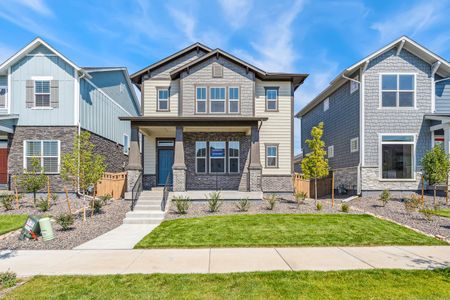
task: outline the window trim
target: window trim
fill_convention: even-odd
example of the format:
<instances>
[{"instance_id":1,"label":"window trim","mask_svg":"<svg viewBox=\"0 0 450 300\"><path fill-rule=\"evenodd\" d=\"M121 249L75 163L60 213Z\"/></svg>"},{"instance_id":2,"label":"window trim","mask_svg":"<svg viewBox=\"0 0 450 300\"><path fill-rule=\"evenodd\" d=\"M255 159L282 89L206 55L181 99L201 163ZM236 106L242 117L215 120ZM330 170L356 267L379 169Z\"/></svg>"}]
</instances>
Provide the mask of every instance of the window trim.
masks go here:
<instances>
[{"instance_id":1,"label":"window trim","mask_svg":"<svg viewBox=\"0 0 450 300\"><path fill-rule=\"evenodd\" d=\"M196 140L195 143L195 173L198 174L207 174L208 172L208 166L207 162L208 158L208 152L209 148L208 141L198 140ZM197 156L197 143L199 143L200 142L205 143L205 156ZM198 159L203 159L205 162L205 171L203 172L198 172L198 165L197 163Z\"/></svg>"},{"instance_id":2,"label":"window trim","mask_svg":"<svg viewBox=\"0 0 450 300\"><path fill-rule=\"evenodd\" d=\"M358 152L359 150L359 138L357 137L350 139L350 151L351 153ZM352 149L352 144L355 140L356 142L356 148L354 149Z\"/></svg>"},{"instance_id":3,"label":"window trim","mask_svg":"<svg viewBox=\"0 0 450 300\"><path fill-rule=\"evenodd\" d=\"M212 114L227 114L227 86L219 86L215 85L213 86L209 86L209 98L208 96L209 102L209 113ZM213 88L224 89L224 99L222 100L212 99L211 96L212 95L211 91ZM223 105L224 110L220 112L212 112L212 103L215 102L221 102L223 101L224 103L224 107Z\"/></svg>"},{"instance_id":4,"label":"window trim","mask_svg":"<svg viewBox=\"0 0 450 300\"><path fill-rule=\"evenodd\" d=\"M275 169L279 168L279 144L265 144L265 168L271 169ZM274 166L269 166L268 163L268 158L271 157L275 157L273 156L266 155L268 154L268 148L270 147L275 147L276 149L276 165Z\"/></svg>"},{"instance_id":5,"label":"window trim","mask_svg":"<svg viewBox=\"0 0 450 300\"><path fill-rule=\"evenodd\" d=\"M227 160L227 152L226 154L227 148L227 142L225 141L208 141L208 145L207 143L208 149L208 158L209 174L226 174L227 172L227 168L226 164ZM211 143L215 143L213 142L220 142L224 143L224 154L223 158L224 166L224 171L222 172L212 172L211 163L212 159L222 159L222 157L218 158L219 157L211 157L210 152Z\"/></svg>"},{"instance_id":6,"label":"window trim","mask_svg":"<svg viewBox=\"0 0 450 300\"><path fill-rule=\"evenodd\" d=\"M323 104L323 111L325 112L329 110L330 105L330 101L329 97L328 97L324 99Z\"/></svg>"},{"instance_id":7,"label":"window trim","mask_svg":"<svg viewBox=\"0 0 450 300\"><path fill-rule=\"evenodd\" d=\"M0 109L7 109L8 107L8 86L6 85L0 85L0 90L3 89L5 89L5 103L4 107L1 107L0 105Z\"/></svg>"},{"instance_id":8,"label":"window trim","mask_svg":"<svg viewBox=\"0 0 450 300\"><path fill-rule=\"evenodd\" d=\"M416 143L417 139L416 134L412 133L378 133L378 181L395 182L400 181L407 182L411 182L416 181ZM390 144L394 145L403 144L408 144L412 145L412 172L413 178L396 179L382 178L382 148L383 144ZM413 137L413 141L404 141L406 142L398 141L387 141L383 142L382 140L383 136L409 136Z\"/></svg>"},{"instance_id":9,"label":"window trim","mask_svg":"<svg viewBox=\"0 0 450 300\"><path fill-rule=\"evenodd\" d=\"M208 112L208 90L209 90L207 86L196 86L195 89L195 113L198 114L207 114ZM200 88L204 88L205 90L205 99L199 100L198 101L197 94L198 96L197 91ZM198 105L197 107L198 102L205 102L205 111L203 112L199 112L198 109Z\"/></svg>"},{"instance_id":10,"label":"window trim","mask_svg":"<svg viewBox=\"0 0 450 300\"><path fill-rule=\"evenodd\" d=\"M123 136L123 154L127 155L129 154L129 150L130 144L129 135L124 133ZM125 147L125 137L127 140L127 147Z\"/></svg>"},{"instance_id":11,"label":"window trim","mask_svg":"<svg viewBox=\"0 0 450 300\"><path fill-rule=\"evenodd\" d=\"M40 159L41 163L41 167L43 170L44 166L44 158L53 158L56 156L44 156L43 153L44 153L43 148L44 142L57 142L58 154L57 172L45 172L44 170L43 174L47 174L52 175L60 174L61 158L61 141L59 140L23 140L23 172L25 169L27 173L28 172L27 165L27 158L30 157L35 157ZM27 151L27 142L40 142L41 151L41 155L39 157L35 156L28 156L26 155Z\"/></svg>"},{"instance_id":12,"label":"window trim","mask_svg":"<svg viewBox=\"0 0 450 300\"><path fill-rule=\"evenodd\" d=\"M46 78L41 78L35 77L37 78L33 78L33 96L34 100L33 107L35 109L52 109L51 102L51 85L52 79ZM36 82L48 82L49 86L49 92L47 93L37 93L36 90ZM48 95L48 105L44 106L37 106L37 102L36 97L38 95Z\"/></svg>"},{"instance_id":13,"label":"window trim","mask_svg":"<svg viewBox=\"0 0 450 300\"><path fill-rule=\"evenodd\" d=\"M328 145L327 152L327 158L334 158L335 154L334 149L334 145L330 145L329 147ZM330 148L332 151L331 150L332 154L331 156L330 154Z\"/></svg>"},{"instance_id":14,"label":"window trim","mask_svg":"<svg viewBox=\"0 0 450 300\"><path fill-rule=\"evenodd\" d=\"M239 86L229 86L227 87L228 109L228 113L231 114L240 114L241 95L241 94ZM230 94L230 89L233 89L231 88L236 88L238 91L238 97L236 101L236 99L232 100L231 101ZM238 111L236 112L231 112L231 102L237 102L238 104Z\"/></svg>"},{"instance_id":15,"label":"window trim","mask_svg":"<svg viewBox=\"0 0 450 300\"><path fill-rule=\"evenodd\" d=\"M237 140L229 140L226 144L227 151L226 156L227 154L227 161L228 167L227 165L227 170L229 174L240 174L240 162L241 146L239 141ZM238 156L230 156L230 146L229 146L231 142L233 142L237 143L238 147ZM235 159L237 158L237 163L238 161L237 168L237 172L232 172L230 169L231 164L231 160L232 158Z\"/></svg>"},{"instance_id":16,"label":"window trim","mask_svg":"<svg viewBox=\"0 0 450 300\"><path fill-rule=\"evenodd\" d=\"M407 72L383 72L379 74L379 109L388 110L397 110L401 109L402 110L407 109L405 110L417 109L417 103L416 99L417 95L417 73ZM383 90L382 85L382 81L383 75L397 75L397 90ZM396 106L390 107L384 107L382 103L382 91L389 92L396 92ZM413 77L414 90L400 90L399 79L401 75L412 75ZM413 106L399 106L399 95L400 91L407 92L413 92Z\"/></svg>"},{"instance_id":17,"label":"window trim","mask_svg":"<svg viewBox=\"0 0 450 300\"><path fill-rule=\"evenodd\" d=\"M268 112L278 112L279 110L279 87L270 87L268 86L263 88L265 88L265 111ZM275 101L276 105L276 109L270 109L268 108L268 104L269 100L268 100L267 96L267 92L270 90L275 90L276 92L276 96L277 96ZM274 101L275 100L271 100L269 101Z\"/></svg>"},{"instance_id":18,"label":"window trim","mask_svg":"<svg viewBox=\"0 0 450 300\"><path fill-rule=\"evenodd\" d=\"M350 94L352 94L359 90L360 83L352 80L348 80L350 81ZM358 80L359 80L359 76L354 76L356 77L351 79Z\"/></svg>"},{"instance_id":19,"label":"window trim","mask_svg":"<svg viewBox=\"0 0 450 300\"><path fill-rule=\"evenodd\" d=\"M170 87L158 87L156 88L157 92L157 111L160 112L170 112ZM167 101L167 109L161 109L160 107L160 103L159 92L161 91L167 91L168 95L167 100L161 100L163 101Z\"/></svg>"}]
</instances>

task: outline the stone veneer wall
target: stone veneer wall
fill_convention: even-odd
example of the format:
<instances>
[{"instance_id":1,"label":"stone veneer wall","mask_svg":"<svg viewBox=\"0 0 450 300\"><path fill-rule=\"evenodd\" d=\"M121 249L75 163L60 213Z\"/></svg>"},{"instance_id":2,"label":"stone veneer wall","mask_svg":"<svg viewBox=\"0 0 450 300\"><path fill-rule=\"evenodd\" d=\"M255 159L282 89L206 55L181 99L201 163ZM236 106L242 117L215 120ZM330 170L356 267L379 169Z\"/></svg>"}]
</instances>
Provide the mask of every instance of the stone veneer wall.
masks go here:
<instances>
[{"instance_id":1,"label":"stone veneer wall","mask_svg":"<svg viewBox=\"0 0 450 300\"><path fill-rule=\"evenodd\" d=\"M379 181L379 167L363 167L361 171L362 187L362 194L372 191L378 192L387 189L394 191L414 191L421 190L421 172L416 172L416 180L400 181Z\"/></svg>"},{"instance_id":2,"label":"stone veneer wall","mask_svg":"<svg viewBox=\"0 0 450 300\"><path fill-rule=\"evenodd\" d=\"M156 186L156 175L152 174L144 174L143 177L143 189L145 190L149 190L154 187Z\"/></svg>"},{"instance_id":3,"label":"stone veneer wall","mask_svg":"<svg viewBox=\"0 0 450 300\"><path fill-rule=\"evenodd\" d=\"M90 140L95 146L94 150L96 154L100 154L104 156L107 167L106 172L124 172L126 166L128 162L128 155L123 154L123 146L115 142L95 134L91 132Z\"/></svg>"},{"instance_id":4,"label":"stone veneer wall","mask_svg":"<svg viewBox=\"0 0 450 300\"><path fill-rule=\"evenodd\" d=\"M262 191L265 193L269 193L273 192L278 193L292 193L293 191L293 180L292 176L288 175L263 175L262 178Z\"/></svg>"},{"instance_id":5,"label":"stone veneer wall","mask_svg":"<svg viewBox=\"0 0 450 300\"><path fill-rule=\"evenodd\" d=\"M335 189L336 189L341 185L342 185L347 189L353 190L357 190L358 184L358 167L350 167L348 168L343 168L334 170L335 180Z\"/></svg>"},{"instance_id":6,"label":"stone veneer wall","mask_svg":"<svg viewBox=\"0 0 450 300\"><path fill-rule=\"evenodd\" d=\"M184 135L184 140L185 162L187 168L186 173L186 190L233 190L248 191L248 166L250 147L250 137L244 133L221 133L217 132L211 133L202 133L198 132L192 133L186 132ZM240 174L197 174L195 171L195 141L240 141Z\"/></svg>"}]
</instances>

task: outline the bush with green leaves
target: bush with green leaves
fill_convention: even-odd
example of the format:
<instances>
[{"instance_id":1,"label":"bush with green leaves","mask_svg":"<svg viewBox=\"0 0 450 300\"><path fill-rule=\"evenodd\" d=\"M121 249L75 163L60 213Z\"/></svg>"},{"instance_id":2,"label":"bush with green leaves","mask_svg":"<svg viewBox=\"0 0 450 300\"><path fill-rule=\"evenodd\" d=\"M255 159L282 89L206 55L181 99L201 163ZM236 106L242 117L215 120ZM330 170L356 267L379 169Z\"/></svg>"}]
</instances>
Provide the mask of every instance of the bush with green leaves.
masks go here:
<instances>
[{"instance_id":1,"label":"bush with green leaves","mask_svg":"<svg viewBox=\"0 0 450 300\"><path fill-rule=\"evenodd\" d=\"M210 213L211 212L217 212L219 209L223 202L221 199L221 197L220 192L211 192L207 197L207 199Z\"/></svg>"},{"instance_id":2,"label":"bush with green leaves","mask_svg":"<svg viewBox=\"0 0 450 300\"><path fill-rule=\"evenodd\" d=\"M429 151L422 157L421 164L423 172L424 177L427 183L434 187L433 203L436 203L436 188L438 184L443 184L447 179L448 175L450 171L450 155L446 153L442 145L437 145Z\"/></svg>"},{"instance_id":3,"label":"bush with green leaves","mask_svg":"<svg viewBox=\"0 0 450 300\"><path fill-rule=\"evenodd\" d=\"M105 206L112 198L113 197L109 194L105 194L107 195L98 196L98 197L103 203Z\"/></svg>"},{"instance_id":4,"label":"bush with green leaves","mask_svg":"<svg viewBox=\"0 0 450 300\"><path fill-rule=\"evenodd\" d=\"M14 195L1 195L0 198L1 203L5 209L6 210L13 210L14 208L14 202L15 198Z\"/></svg>"},{"instance_id":5,"label":"bush with green leaves","mask_svg":"<svg viewBox=\"0 0 450 300\"><path fill-rule=\"evenodd\" d=\"M433 209L432 209L428 207L425 208L418 211L424 216L424 217L427 221L431 222L433 217L434 212Z\"/></svg>"},{"instance_id":6,"label":"bush with green leaves","mask_svg":"<svg viewBox=\"0 0 450 300\"><path fill-rule=\"evenodd\" d=\"M383 208L386 204L387 204L391 197L390 191L388 189L384 189L381 193L379 197L379 199L382 203Z\"/></svg>"},{"instance_id":7,"label":"bush with green leaves","mask_svg":"<svg viewBox=\"0 0 450 300\"><path fill-rule=\"evenodd\" d=\"M19 180L18 184L21 188L27 192L33 193L33 202L36 207L37 193L40 189L44 188L47 182L47 177L44 173L41 164L40 160L34 157L31 162L31 170L24 170L22 175L19 176Z\"/></svg>"},{"instance_id":8,"label":"bush with green leaves","mask_svg":"<svg viewBox=\"0 0 450 300\"><path fill-rule=\"evenodd\" d=\"M240 198L240 199L236 205L237 209L242 212L245 212L249 210L250 206L250 202L248 197L243 197L245 198Z\"/></svg>"},{"instance_id":9,"label":"bush with green leaves","mask_svg":"<svg viewBox=\"0 0 450 300\"><path fill-rule=\"evenodd\" d=\"M56 204L57 204L59 198L57 194L53 194L51 195L53 203Z\"/></svg>"},{"instance_id":10,"label":"bush with green leaves","mask_svg":"<svg viewBox=\"0 0 450 300\"><path fill-rule=\"evenodd\" d=\"M349 205L345 203L344 202L341 206L341 211L345 213L348 213L349 211Z\"/></svg>"},{"instance_id":11,"label":"bush with green leaves","mask_svg":"<svg viewBox=\"0 0 450 300\"><path fill-rule=\"evenodd\" d=\"M267 202L267 209L269 210L273 210L278 200L278 197L274 194L269 195L271 196L265 197L265 201Z\"/></svg>"},{"instance_id":12,"label":"bush with green leaves","mask_svg":"<svg viewBox=\"0 0 450 300\"><path fill-rule=\"evenodd\" d=\"M93 211L94 214L96 214L100 213L104 203L101 199L97 198L93 198L95 199L91 199L89 203L90 206Z\"/></svg>"},{"instance_id":13,"label":"bush with green leaves","mask_svg":"<svg viewBox=\"0 0 450 300\"><path fill-rule=\"evenodd\" d=\"M8 270L9 271L1 272L0 273L0 285L4 288L9 288L14 287L17 283L17 277L16 273L12 272Z\"/></svg>"},{"instance_id":14,"label":"bush with green leaves","mask_svg":"<svg viewBox=\"0 0 450 300\"><path fill-rule=\"evenodd\" d=\"M304 203L305 199L306 199L307 193L303 191L298 191L300 192L295 192L294 195L296 201L298 206Z\"/></svg>"},{"instance_id":15,"label":"bush with green leaves","mask_svg":"<svg viewBox=\"0 0 450 300\"><path fill-rule=\"evenodd\" d=\"M175 206L178 214L186 214L190 206L190 199L189 197L181 196L176 196L172 198L172 201L175 202Z\"/></svg>"},{"instance_id":16,"label":"bush with green leaves","mask_svg":"<svg viewBox=\"0 0 450 300\"><path fill-rule=\"evenodd\" d=\"M40 197L39 202L38 200L37 206L38 210L42 212L46 212L49 211L52 205L48 200L43 198L44 197Z\"/></svg>"},{"instance_id":17,"label":"bush with green leaves","mask_svg":"<svg viewBox=\"0 0 450 300\"><path fill-rule=\"evenodd\" d=\"M56 219L57 224L61 226L62 230L65 231L71 228L71 227L74 223L75 220L74 219L73 215L68 213L62 213L64 214L60 214Z\"/></svg>"},{"instance_id":18,"label":"bush with green leaves","mask_svg":"<svg viewBox=\"0 0 450 300\"><path fill-rule=\"evenodd\" d=\"M406 211L410 213L414 212L415 211L419 208L421 201L418 195L417 194L413 194L409 197L411 198L404 199L404 206Z\"/></svg>"},{"instance_id":19,"label":"bush with green leaves","mask_svg":"<svg viewBox=\"0 0 450 300\"><path fill-rule=\"evenodd\" d=\"M318 202L317 201L316 206L317 211L321 211L323 207L322 203Z\"/></svg>"}]
</instances>

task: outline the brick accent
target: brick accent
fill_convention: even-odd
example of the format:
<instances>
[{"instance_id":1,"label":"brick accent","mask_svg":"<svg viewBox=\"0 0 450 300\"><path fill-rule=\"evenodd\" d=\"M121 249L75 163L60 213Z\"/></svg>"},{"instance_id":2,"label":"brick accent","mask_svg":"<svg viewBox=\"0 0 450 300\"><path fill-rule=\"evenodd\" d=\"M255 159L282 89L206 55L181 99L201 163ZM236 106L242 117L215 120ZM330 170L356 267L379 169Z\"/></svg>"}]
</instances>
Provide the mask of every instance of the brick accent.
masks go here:
<instances>
[{"instance_id":1,"label":"brick accent","mask_svg":"<svg viewBox=\"0 0 450 300\"><path fill-rule=\"evenodd\" d=\"M292 193L293 191L293 180L292 176L288 175L263 175L262 178L262 189L264 193L278 192L285 193Z\"/></svg>"},{"instance_id":2,"label":"brick accent","mask_svg":"<svg viewBox=\"0 0 450 300\"><path fill-rule=\"evenodd\" d=\"M416 180L410 181L379 181L379 167L364 167L361 172L362 180L362 189L363 193L370 191L381 191L385 189L400 191L412 191L421 190L421 172L416 172Z\"/></svg>"},{"instance_id":3,"label":"brick accent","mask_svg":"<svg viewBox=\"0 0 450 300\"><path fill-rule=\"evenodd\" d=\"M156 186L156 175L152 174L153 175L145 174L147 175L143 175L143 189L145 190L149 190L154 187Z\"/></svg>"},{"instance_id":4,"label":"brick accent","mask_svg":"<svg viewBox=\"0 0 450 300\"><path fill-rule=\"evenodd\" d=\"M186 170L184 169L173 169L173 191L176 192L182 192L186 191Z\"/></svg>"},{"instance_id":5,"label":"brick accent","mask_svg":"<svg viewBox=\"0 0 450 300\"><path fill-rule=\"evenodd\" d=\"M123 146L115 142L108 139L102 137L91 132L90 141L95 145L94 152L104 156L107 167L106 172L124 172L126 166L128 162L128 156L123 153Z\"/></svg>"},{"instance_id":6,"label":"brick accent","mask_svg":"<svg viewBox=\"0 0 450 300\"><path fill-rule=\"evenodd\" d=\"M141 173L141 171L137 170L128 170L127 173L127 192L131 192L138 178Z\"/></svg>"},{"instance_id":7,"label":"brick accent","mask_svg":"<svg viewBox=\"0 0 450 300\"><path fill-rule=\"evenodd\" d=\"M249 171L249 191L261 191L262 189L262 169L260 168L250 168Z\"/></svg>"},{"instance_id":8,"label":"brick accent","mask_svg":"<svg viewBox=\"0 0 450 300\"><path fill-rule=\"evenodd\" d=\"M343 185L346 189L353 190L357 190L358 174L358 167L349 167L351 168L346 168L338 169L334 170L335 180L335 189L336 189L341 185Z\"/></svg>"}]
</instances>

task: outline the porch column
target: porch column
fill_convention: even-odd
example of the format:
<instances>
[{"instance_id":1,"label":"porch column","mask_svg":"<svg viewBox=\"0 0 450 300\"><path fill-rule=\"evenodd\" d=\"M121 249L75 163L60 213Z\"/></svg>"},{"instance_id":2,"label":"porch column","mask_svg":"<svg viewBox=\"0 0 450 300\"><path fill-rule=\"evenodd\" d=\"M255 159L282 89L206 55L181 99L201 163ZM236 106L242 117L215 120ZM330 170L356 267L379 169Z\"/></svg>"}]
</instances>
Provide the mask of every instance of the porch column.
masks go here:
<instances>
[{"instance_id":1,"label":"porch column","mask_svg":"<svg viewBox=\"0 0 450 300\"><path fill-rule=\"evenodd\" d=\"M131 128L130 147L128 157L129 155L129 160L127 168L127 191L130 193L134 185L142 171L142 167L140 151L139 140L139 131L137 127L132 125Z\"/></svg>"},{"instance_id":2,"label":"porch column","mask_svg":"<svg viewBox=\"0 0 450 300\"><path fill-rule=\"evenodd\" d=\"M186 190L186 169L184 152L183 131L183 126L177 126L176 129L175 148L173 170L173 191L182 192Z\"/></svg>"},{"instance_id":3,"label":"porch column","mask_svg":"<svg viewBox=\"0 0 450 300\"><path fill-rule=\"evenodd\" d=\"M249 172L249 191L261 191L261 181L262 167L260 159L260 150L259 135L259 131L257 126L252 126L251 131L251 142L250 163L248 168Z\"/></svg>"}]
</instances>

